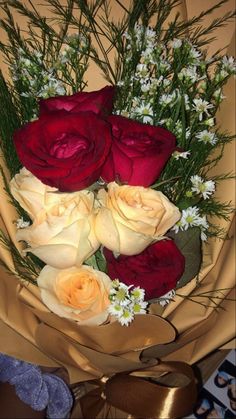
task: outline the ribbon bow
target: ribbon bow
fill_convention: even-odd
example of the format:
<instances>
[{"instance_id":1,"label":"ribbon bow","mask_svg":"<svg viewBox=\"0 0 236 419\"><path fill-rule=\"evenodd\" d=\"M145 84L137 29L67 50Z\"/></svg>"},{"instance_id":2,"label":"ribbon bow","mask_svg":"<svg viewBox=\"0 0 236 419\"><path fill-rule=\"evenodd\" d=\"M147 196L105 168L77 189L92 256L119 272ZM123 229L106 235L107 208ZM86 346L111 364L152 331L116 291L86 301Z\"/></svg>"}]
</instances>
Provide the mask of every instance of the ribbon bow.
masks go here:
<instances>
[{"instance_id":1,"label":"ribbon bow","mask_svg":"<svg viewBox=\"0 0 236 419\"><path fill-rule=\"evenodd\" d=\"M169 419L173 419L182 417L190 413L193 406L196 401L197 393L195 379L192 369L189 365L181 362L163 362L155 360L157 365L126 373L120 373L116 374L111 377L104 377L96 382L97 387L89 392L79 400L82 413L82 418L87 419L96 418L105 408L111 406L124 412L127 417ZM173 387L168 385L167 377L175 381L180 374L183 376L180 384ZM157 378L159 383L156 382ZM160 384L161 380L163 384ZM99 417L105 417L104 415Z\"/></svg>"}]
</instances>

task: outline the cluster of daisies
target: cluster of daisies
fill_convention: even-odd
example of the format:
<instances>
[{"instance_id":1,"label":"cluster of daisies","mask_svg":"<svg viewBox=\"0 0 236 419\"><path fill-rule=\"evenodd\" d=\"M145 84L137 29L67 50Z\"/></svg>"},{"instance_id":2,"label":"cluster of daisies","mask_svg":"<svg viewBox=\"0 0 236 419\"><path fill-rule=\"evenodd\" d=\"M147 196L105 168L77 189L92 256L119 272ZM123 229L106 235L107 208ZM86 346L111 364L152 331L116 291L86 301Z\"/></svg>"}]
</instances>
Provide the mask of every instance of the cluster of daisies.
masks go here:
<instances>
[{"instance_id":1,"label":"cluster of daisies","mask_svg":"<svg viewBox=\"0 0 236 419\"><path fill-rule=\"evenodd\" d=\"M88 58L90 46L90 38L80 34L75 33L71 35L67 35L60 49L54 50L50 57L45 57L45 53L41 50L35 49L33 52L27 49L19 48L16 61L12 62L10 68L11 76L15 86L20 85L21 93L22 97L38 99L32 103L32 117L35 118L38 111L37 100L41 98L45 99L50 97L63 95L67 94L68 85L73 85L74 89L80 90L86 84L82 82L83 75L88 67Z\"/></svg>"},{"instance_id":2,"label":"cluster of daisies","mask_svg":"<svg viewBox=\"0 0 236 419\"><path fill-rule=\"evenodd\" d=\"M134 315L141 314L146 314L148 306L148 302L144 301L145 294L145 290L139 287L128 286L116 279L112 281L112 284L109 297L110 301L110 304L108 308L108 312L118 320L120 324L124 326L128 326L134 319ZM161 297L158 298L158 303L163 307L167 304L174 298L175 294L175 290L173 289Z\"/></svg>"},{"instance_id":3,"label":"cluster of daisies","mask_svg":"<svg viewBox=\"0 0 236 419\"><path fill-rule=\"evenodd\" d=\"M189 173L188 179L182 180L186 189L182 189L180 183L176 183L176 188L181 190L183 200L188 199L190 205L182 210L180 201L174 199L174 187L163 190L168 196L172 196L176 205L181 209L182 215L180 221L173 227L176 233L180 230L186 230L190 227L200 227L202 240L206 240L209 226L204 209L200 202L212 198L216 188L216 182L205 177L205 173L198 169L204 166L209 154L220 145L221 138L216 128L215 115L220 104L225 97L223 93L223 85L232 74L236 74L236 63L233 57L208 58L197 46L192 44L189 39L175 39L164 43L160 41L158 34L154 29L136 24L133 31L124 34L125 41L124 70L122 80L118 83L122 91L127 93L125 99L118 102L116 113L153 125L161 125L168 129L175 134L179 148L172 154L172 159L179 163L179 175ZM139 63L133 67L134 50L140 55ZM177 166L173 162L172 167L172 173L175 173ZM198 160L201 164L195 165L194 160Z\"/></svg>"}]
</instances>

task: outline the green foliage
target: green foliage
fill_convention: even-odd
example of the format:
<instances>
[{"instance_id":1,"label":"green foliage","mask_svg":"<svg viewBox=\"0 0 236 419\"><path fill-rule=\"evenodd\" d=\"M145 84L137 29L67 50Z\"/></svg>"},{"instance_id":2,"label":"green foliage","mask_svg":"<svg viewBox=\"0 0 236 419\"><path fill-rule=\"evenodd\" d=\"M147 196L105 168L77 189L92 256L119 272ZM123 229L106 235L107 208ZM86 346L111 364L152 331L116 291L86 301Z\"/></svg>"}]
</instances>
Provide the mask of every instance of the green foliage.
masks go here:
<instances>
[{"instance_id":1,"label":"green foliage","mask_svg":"<svg viewBox=\"0 0 236 419\"><path fill-rule=\"evenodd\" d=\"M69 0L64 8L58 1L46 2L48 7L53 9L54 17L51 21L41 15L32 2L29 2L32 7L28 7L19 0L1 2L0 7L5 16L0 21L0 25L7 35L7 43L0 42L0 48L8 65L14 90L17 97L23 123L37 116L39 99L64 94L70 94L83 89L86 85L84 78L88 65L91 47L91 41L86 25L81 23L82 14L77 19L74 27L74 2ZM15 22L12 13L12 8L21 15L27 18L28 22L27 34ZM59 23L58 30L54 29L54 23Z\"/></svg>"},{"instance_id":2,"label":"green foliage","mask_svg":"<svg viewBox=\"0 0 236 419\"><path fill-rule=\"evenodd\" d=\"M9 90L1 72L0 73L0 131L0 145L1 149L6 161L9 170L12 177L18 172L21 165L19 161L14 147L13 140L13 133L21 124L20 118L17 110L14 104L13 99L13 93Z\"/></svg>"},{"instance_id":3,"label":"green foliage","mask_svg":"<svg viewBox=\"0 0 236 419\"><path fill-rule=\"evenodd\" d=\"M233 298L228 297L228 294L231 290L231 288L221 288L223 289L218 289L210 291L200 292L196 292L195 290L192 294L188 295L184 295L178 291L175 296L177 296L203 306L204 308L208 308L210 307L216 310L225 310L225 309L222 304L225 301L235 301L235 299ZM199 286L200 288L200 283Z\"/></svg>"},{"instance_id":4,"label":"green foliage","mask_svg":"<svg viewBox=\"0 0 236 419\"><path fill-rule=\"evenodd\" d=\"M26 255L19 251L14 244L11 239L0 230L0 242L3 247L8 251L12 258L14 265L15 270L13 272L4 261L0 259L0 265L4 267L8 271L12 274L17 276L19 279L30 282L35 284L40 271L39 267L36 265L34 260L30 256L26 254Z\"/></svg>"}]
</instances>

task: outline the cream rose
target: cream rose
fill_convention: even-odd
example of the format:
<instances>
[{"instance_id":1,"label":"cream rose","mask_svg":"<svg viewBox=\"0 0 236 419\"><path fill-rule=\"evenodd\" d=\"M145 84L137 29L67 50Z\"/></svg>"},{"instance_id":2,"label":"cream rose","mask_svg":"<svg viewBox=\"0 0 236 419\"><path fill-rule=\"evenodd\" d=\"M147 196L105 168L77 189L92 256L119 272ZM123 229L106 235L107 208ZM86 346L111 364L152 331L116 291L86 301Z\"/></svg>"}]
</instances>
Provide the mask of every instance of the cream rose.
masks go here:
<instances>
[{"instance_id":1,"label":"cream rose","mask_svg":"<svg viewBox=\"0 0 236 419\"><path fill-rule=\"evenodd\" d=\"M47 265L41 271L37 281L40 289L42 301L50 310L59 316L77 321L80 325L99 325L103 323L107 320L108 314L107 309L110 303L109 299L109 295L111 284L111 280L105 273L96 270L89 266L73 267L68 269L60 270Z\"/></svg>"},{"instance_id":2,"label":"cream rose","mask_svg":"<svg viewBox=\"0 0 236 419\"><path fill-rule=\"evenodd\" d=\"M45 185L31 173L25 168L22 168L18 174L11 180L10 185L10 189L13 196L19 203L23 209L27 212L31 219L33 220L40 211L46 209L50 207L50 200L51 194L48 192L55 192L58 190L56 188Z\"/></svg>"},{"instance_id":3,"label":"cream rose","mask_svg":"<svg viewBox=\"0 0 236 419\"><path fill-rule=\"evenodd\" d=\"M94 194L86 189L81 191L72 193L47 192L45 198L46 204L45 208L35 215L33 223L28 227L17 231L16 237L19 241L23 240L30 246L27 250L49 265L60 269L64 269L73 266L79 266L97 250L100 244L96 237L94 230L94 222L96 210L96 204Z\"/></svg>"},{"instance_id":4,"label":"cream rose","mask_svg":"<svg viewBox=\"0 0 236 419\"><path fill-rule=\"evenodd\" d=\"M161 239L164 234L180 219L180 213L177 207L172 204L165 195L160 192L147 188L136 186L130 186L126 185L120 186L113 182L108 185L108 193L104 190L100 190L98 196L101 206L96 218L95 227L95 231L98 239L104 246L113 251L125 255L135 255L143 251L147 246L156 241Z\"/></svg>"}]
</instances>

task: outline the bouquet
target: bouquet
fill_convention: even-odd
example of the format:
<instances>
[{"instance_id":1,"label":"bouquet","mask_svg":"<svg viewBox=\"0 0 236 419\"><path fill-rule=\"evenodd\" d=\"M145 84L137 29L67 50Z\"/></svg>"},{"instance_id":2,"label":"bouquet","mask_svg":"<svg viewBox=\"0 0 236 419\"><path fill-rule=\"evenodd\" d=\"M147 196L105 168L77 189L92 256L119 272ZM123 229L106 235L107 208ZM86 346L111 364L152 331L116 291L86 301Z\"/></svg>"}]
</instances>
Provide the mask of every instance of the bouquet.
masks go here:
<instances>
[{"instance_id":1,"label":"bouquet","mask_svg":"<svg viewBox=\"0 0 236 419\"><path fill-rule=\"evenodd\" d=\"M190 385L180 387L184 397L192 391L186 412L194 399L193 375L187 366L177 362L160 367L154 359L168 356L173 351L174 327L164 319L168 314L168 308L178 300L197 305L200 309L219 308L219 302L231 301L230 288L206 290L201 279L202 248L206 250L208 241L215 237L224 241L227 237L227 230L219 226L218 218L228 221L232 218L232 204L218 199L215 193L220 182L233 178L233 172L213 173L224 154L225 146L232 141L234 135L220 129L216 123L216 115L225 98L223 87L236 70L235 59L218 51L209 57L205 48L212 30L222 26L234 16L233 11L216 19L205 29L200 26L201 19L220 7L224 1L188 21L181 21L179 13L172 21L168 15L177 7L177 0L132 2L128 8L122 2L114 1L122 16L120 20L113 20L111 7L107 1L88 2L67 0L65 6L57 0L44 3L45 10L51 10L52 18L44 18L33 3L25 4L15 0L2 3L1 27L8 39L0 44L0 49L8 66L10 78L5 79L1 73L1 110L3 117L0 124L1 150L5 166L1 170L5 193L15 211L14 232L2 230L0 236L4 251L11 255L10 264L3 256L1 264L17 278L17 301L38 325L30 328L37 346L69 371L71 382L85 381L109 375L108 384L92 391L93 398L104 389L108 404L134 415L145 415L147 406L120 402L124 397L126 386L139 385L127 371L141 370L150 378L150 367L156 379L166 373L179 371L190 379ZM91 91L86 78L88 69L95 64L102 72L107 82L99 89ZM196 339L202 332L197 324L188 337L183 334L173 352ZM174 390L168 387L150 410L149 416L164 417L159 402ZM13 10L27 18L27 29L25 33L17 25L12 14ZM77 351L76 360L68 352L66 361L59 350L62 343L64 347L71 345ZM174 411L168 410L168 418L185 414L174 401ZM158 386L152 383L145 391L153 397ZM46 334L59 343L56 349L45 338ZM101 409L99 402L93 414L96 418ZM206 329L210 328L215 319L210 318ZM186 292L186 284L193 288ZM114 396L119 391L119 400Z\"/></svg>"}]
</instances>

